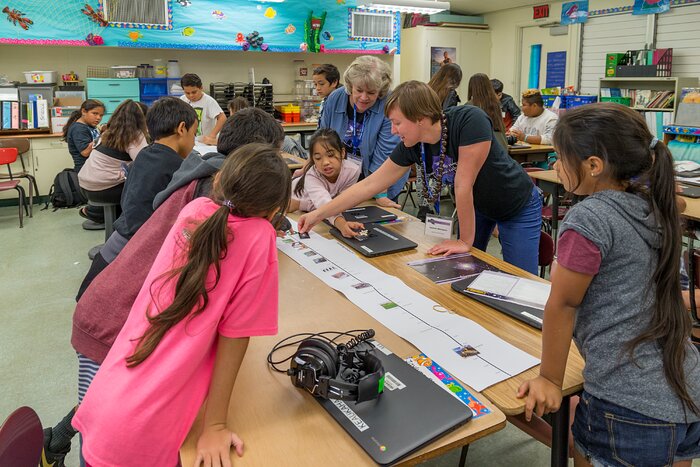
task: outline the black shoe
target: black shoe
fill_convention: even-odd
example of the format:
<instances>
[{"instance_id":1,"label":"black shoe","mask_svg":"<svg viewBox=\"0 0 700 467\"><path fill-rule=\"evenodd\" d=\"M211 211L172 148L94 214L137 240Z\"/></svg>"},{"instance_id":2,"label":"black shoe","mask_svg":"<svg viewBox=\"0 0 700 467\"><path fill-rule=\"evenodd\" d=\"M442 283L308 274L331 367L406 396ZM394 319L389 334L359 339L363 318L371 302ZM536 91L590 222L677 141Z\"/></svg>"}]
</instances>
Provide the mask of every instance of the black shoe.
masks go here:
<instances>
[{"instance_id":1,"label":"black shoe","mask_svg":"<svg viewBox=\"0 0 700 467\"><path fill-rule=\"evenodd\" d=\"M53 441L54 446L57 440L52 439L53 435L52 428L48 427L43 430L44 439L41 460L41 467L65 467L65 458L71 448L71 439L69 438L58 446L50 447Z\"/></svg>"}]
</instances>

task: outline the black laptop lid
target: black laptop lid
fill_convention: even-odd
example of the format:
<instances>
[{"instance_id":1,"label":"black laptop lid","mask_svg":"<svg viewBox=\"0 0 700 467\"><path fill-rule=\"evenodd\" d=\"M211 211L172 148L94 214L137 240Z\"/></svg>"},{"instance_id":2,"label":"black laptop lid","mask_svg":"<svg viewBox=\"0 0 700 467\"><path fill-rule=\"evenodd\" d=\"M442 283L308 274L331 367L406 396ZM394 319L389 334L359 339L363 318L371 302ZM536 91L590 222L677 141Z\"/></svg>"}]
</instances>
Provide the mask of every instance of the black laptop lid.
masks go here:
<instances>
[{"instance_id":1,"label":"black laptop lid","mask_svg":"<svg viewBox=\"0 0 700 467\"><path fill-rule=\"evenodd\" d=\"M444 434L464 424L472 418L472 412L467 406L394 354L383 348L372 351L382 362L386 373L384 391L378 399L358 403L317 399L328 412L368 454L376 462L381 465L391 464L406 456Z\"/></svg>"},{"instance_id":2,"label":"black laptop lid","mask_svg":"<svg viewBox=\"0 0 700 467\"><path fill-rule=\"evenodd\" d=\"M363 227L368 233L368 238L362 241L357 240L353 238L347 238L342 235L339 230L332 228L329 232L339 240L365 256L369 257L373 257L397 252L416 248L417 244L389 229L381 225L373 224L367 224Z\"/></svg>"},{"instance_id":3,"label":"black laptop lid","mask_svg":"<svg viewBox=\"0 0 700 467\"><path fill-rule=\"evenodd\" d=\"M465 291L478 275L475 275L455 282L451 284L452 289L470 298L485 304L494 309L510 316L540 330L542 329L543 310L537 308L529 307Z\"/></svg>"},{"instance_id":4,"label":"black laptop lid","mask_svg":"<svg viewBox=\"0 0 700 467\"><path fill-rule=\"evenodd\" d=\"M364 224L382 222L395 220L398 216L376 206L361 206L363 207L358 207L347 210L342 213L343 217L348 221L360 222Z\"/></svg>"}]
</instances>

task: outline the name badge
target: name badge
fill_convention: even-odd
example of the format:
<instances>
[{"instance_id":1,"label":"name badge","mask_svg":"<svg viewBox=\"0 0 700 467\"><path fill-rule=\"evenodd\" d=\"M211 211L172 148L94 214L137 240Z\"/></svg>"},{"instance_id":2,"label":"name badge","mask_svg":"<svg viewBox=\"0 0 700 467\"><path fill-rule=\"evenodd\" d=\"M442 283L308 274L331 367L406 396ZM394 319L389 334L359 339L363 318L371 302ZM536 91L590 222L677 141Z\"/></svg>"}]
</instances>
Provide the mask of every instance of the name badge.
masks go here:
<instances>
[{"instance_id":1,"label":"name badge","mask_svg":"<svg viewBox=\"0 0 700 467\"><path fill-rule=\"evenodd\" d=\"M426 215L425 228L425 235L447 239L451 239L453 229L454 219L450 217L446 217L429 214Z\"/></svg>"}]
</instances>

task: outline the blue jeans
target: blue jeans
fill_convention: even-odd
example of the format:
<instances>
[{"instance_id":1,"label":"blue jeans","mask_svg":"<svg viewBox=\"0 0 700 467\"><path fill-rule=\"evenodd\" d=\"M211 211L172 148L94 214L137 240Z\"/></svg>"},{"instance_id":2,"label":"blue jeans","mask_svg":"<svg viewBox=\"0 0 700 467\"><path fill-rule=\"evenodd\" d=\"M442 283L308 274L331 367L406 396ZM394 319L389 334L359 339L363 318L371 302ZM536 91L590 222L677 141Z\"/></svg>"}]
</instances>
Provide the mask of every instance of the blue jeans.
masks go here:
<instances>
[{"instance_id":1,"label":"blue jeans","mask_svg":"<svg viewBox=\"0 0 700 467\"><path fill-rule=\"evenodd\" d=\"M503 221L497 221L483 215L475 209L475 234L473 246L481 250L485 251L494 228L497 224L499 231L499 239L502 247L503 257L505 261L531 273L538 274L539 241L542 221L541 217L542 203L537 187L533 187L530 198L520 212L510 219Z\"/></svg>"},{"instance_id":2,"label":"blue jeans","mask_svg":"<svg viewBox=\"0 0 700 467\"><path fill-rule=\"evenodd\" d=\"M690 423L673 423L651 418L634 411L595 397L584 391L578 404L572 428L576 449L595 466L614 466L618 467L637 466L670 466L676 461L692 459L700 457L700 422Z\"/></svg>"}]
</instances>

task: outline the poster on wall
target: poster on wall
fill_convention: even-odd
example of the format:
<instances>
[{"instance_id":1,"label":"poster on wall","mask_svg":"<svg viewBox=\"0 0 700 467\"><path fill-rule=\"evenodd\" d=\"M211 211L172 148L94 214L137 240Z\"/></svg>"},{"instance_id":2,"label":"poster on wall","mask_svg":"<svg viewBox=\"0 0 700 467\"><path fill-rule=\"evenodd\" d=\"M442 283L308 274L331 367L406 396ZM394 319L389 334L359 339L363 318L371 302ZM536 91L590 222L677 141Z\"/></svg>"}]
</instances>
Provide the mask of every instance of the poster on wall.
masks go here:
<instances>
[{"instance_id":1,"label":"poster on wall","mask_svg":"<svg viewBox=\"0 0 700 467\"><path fill-rule=\"evenodd\" d=\"M431 77L439 70L441 66L451 63L456 63L456 59L457 55L455 47L431 47L430 72Z\"/></svg>"},{"instance_id":2,"label":"poster on wall","mask_svg":"<svg viewBox=\"0 0 700 467\"><path fill-rule=\"evenodd\" d=\"M546 88L555 87L564 87L565 83L566 63L566 51L560 51L556 52L551 52L547 53L546 84Z\"/></svg>"},{"instance_id":3,"label":"poster on wall","mask_svg":"<svg viewBox=\"0 0 700 467\"><path fill-rule=\"evenodd\" d=\"M587 0L581 1L565 2L562 6L562 10L560 23L563 25L582 23L586 22L588 17L589 2Z\"/></svg>"},{"instance_id":4,"label":"poster on wall","mask_svg":"<svg viewBox=\"0 0 700 467\"><path fill-rule=\"evenodd\" d=\"M670 10L670 0L635 0L633 7L633 15L641 15L662 13Z\"/></svg>"}]
</instances>

